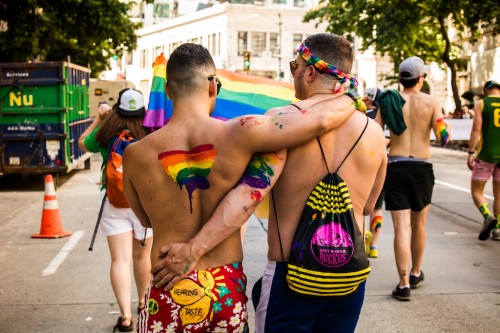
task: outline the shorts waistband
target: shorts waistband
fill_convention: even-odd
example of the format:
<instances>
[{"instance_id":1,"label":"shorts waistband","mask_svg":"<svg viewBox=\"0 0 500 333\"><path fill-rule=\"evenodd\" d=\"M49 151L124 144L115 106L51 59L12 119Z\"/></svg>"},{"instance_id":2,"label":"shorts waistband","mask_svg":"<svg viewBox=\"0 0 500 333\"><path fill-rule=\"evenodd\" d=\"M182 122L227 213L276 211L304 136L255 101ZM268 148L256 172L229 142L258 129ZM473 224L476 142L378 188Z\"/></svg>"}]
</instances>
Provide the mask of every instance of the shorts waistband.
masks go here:
<instances>
[{"instance_id":1,"label":"shorts waistband","mask_svg":"<svg viewBox=\"0 0 500 333\"><path fill-rule=\"evenodd\" d=\"M431 159L429 158L430 159L415 158L411 156L401 156L395 155L397 156L388 156L388 163L406 162L415 163L424 163L431 164Z\"/></svg>"}]
</instances>

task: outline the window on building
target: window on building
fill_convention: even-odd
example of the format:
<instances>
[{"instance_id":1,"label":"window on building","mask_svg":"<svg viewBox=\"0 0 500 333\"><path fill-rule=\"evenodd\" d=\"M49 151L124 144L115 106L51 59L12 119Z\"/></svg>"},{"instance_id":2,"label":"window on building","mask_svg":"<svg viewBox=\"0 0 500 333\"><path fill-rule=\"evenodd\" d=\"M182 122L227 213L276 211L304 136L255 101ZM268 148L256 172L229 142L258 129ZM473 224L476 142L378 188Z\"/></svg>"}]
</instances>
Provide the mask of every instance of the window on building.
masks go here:
<instances>
[{"instance_id":1,"label":"window on building","mask_svg":"<svg viewBox=\"0 0 500 333\"><path fill-rule=\"evenodd\" d=\"M271 52L272 56L276 56L281 54L280 49L280 44L279 46L280 41L278 39L278 34L276 33L270 33L269 42L269 51Z\"/></svg>"},{"instance_id":2,"label":"window on building","mask_svg":"<svg viewBox=\"0 0 500 333\"><path fill-rule=\"evenodd\" d=\"M248 50L248 32L239 31L238 34L238 55L241 56L242 56L244 52Z\"/></svg>"},{"instance_id":3,"label":"window on building","mask_svg":"<svg viewBox=\"0 0 500 333\"><path fill-rule=\"evenodd\" d=\"M213 35L209 36L211 45L210 46L211 54L214 56L218 56L217 47L218 42L217 39L217 34L211 34Z\"/></svg>"},{"instance_id":4,"label":"window on building","mask_svg":"<svg viewBox=\"0 0 500 333\"><path fill-rule=\"evenodd\" d=\"M276 4L286 4L287 0L273 0L273 3Z\"/></svg>"},{"instance_id":5,"label":"window on building","mask_svg":"<svg viewBox=\"0 0 500 333\"><path fill-rule=\"evenodd\" d=\"M141 51L140 60L140 68L143 69L148 67L148 51L149 50L145 49Z\"/></svg>"},{"instance_id":6,"label":"window on building","mask_svg":"<svg viewBox=\"0 0 500 333\"><path fill-rule=\"evenodd\" d=\"M163 51L163 46L158 46L160 47L156 47L154 57L156 60L156 57L160 55Z\"/></svg>"},{"instance_id":7,"label":"window on building","mask_svg":"<svg viewBox=\"0 0 500 333\"><path fill-rule=\"evenodd\" d=\"M293 34L293 55L294 59L296 55L296 50L303 40L303 35L301 34Z\"/></svg>"},{"instance_id":8,"label":"window on building","mask_svg":"<svg viewBox=\"0 0 500 333\"><path fill-rule=\"evenodd\" d=\"M304 7L304 0L294 0L294 6L297 7Z\"/></svg>"},{"instance_id":9,"label":"window on building","mask_svg":"<svg viewBox=\"0 0 500 333\"><path fill-rule=\"evenodd\" d=\"M262 56L263 51L265 51L266 47L266 33L264 32L251 32L251 36L250 34L251 40L251 54L254 56Z\"/></svg>"},{"instance_id":10,"label":"window on building","mask_svg":"<svg viewBox=\"0 0 500 333\"><path fill-rule=\"evenodd\" d=\"M190 43L199 44L200 39L199 38L199 37L195 38L192 38L190 41Z\"/></svg>"},{"instance_id":11,"label":"window on building","mask_svg":"<svg viewBox=\"0 0 500 333\"><path fill-rule=\"evenodd\" d=\"M246 4L254 4L255 0L232 0L231 3Z\"/></svg>"},{"instance_id":12,"label":"window on building","mask_svg":"<svg viewBox=\"0 0 500 333\"><path fill-rule=\"evenodd\" d=\"M154 17L165 18L169 18L170 10L170 5L167 3L163 3L160 1L155 1L154 8Z\"/></svg>"},{"instance_id":13,"label":"window on building","mask_svg":"<svg viewBox=\"0 0 500 333\"><path fill-rule=\"evenodd\" d=\"M221 34L220 32L216 34L216 55L219 56L220 56L221 52Z\"/></svg>"}]
</instances>

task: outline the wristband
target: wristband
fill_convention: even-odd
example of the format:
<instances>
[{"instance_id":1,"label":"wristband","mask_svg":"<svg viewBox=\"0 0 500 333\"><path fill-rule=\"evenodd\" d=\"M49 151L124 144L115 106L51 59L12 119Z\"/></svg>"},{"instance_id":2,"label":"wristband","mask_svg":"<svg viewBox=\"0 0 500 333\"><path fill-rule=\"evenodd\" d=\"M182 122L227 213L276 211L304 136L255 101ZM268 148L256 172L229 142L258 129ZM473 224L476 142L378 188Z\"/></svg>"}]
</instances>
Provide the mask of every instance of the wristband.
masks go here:
<instances>
[{"instance_id":1,"label":"wristband","mask_svg":"<svg viewBox=\"0 0 500 333\"><path fill-rule=\"evenodd\" d=\"M475 154L475 151L468 151L468 154L471 155Z\"/></svg>"},{"instance_id":2,"label":"wristband","mask_svg":"<svg viewBox=\"0 0 500 333\"><path fill-rule=\"evenodd\" d=\"M365 113L366 113L367 109L367 108L360 95L358 94L356 90L352 89L349 89L345 94L351 98L356 104L356 106L357 110L361 111Z\"/></svg>"}]
</instances>

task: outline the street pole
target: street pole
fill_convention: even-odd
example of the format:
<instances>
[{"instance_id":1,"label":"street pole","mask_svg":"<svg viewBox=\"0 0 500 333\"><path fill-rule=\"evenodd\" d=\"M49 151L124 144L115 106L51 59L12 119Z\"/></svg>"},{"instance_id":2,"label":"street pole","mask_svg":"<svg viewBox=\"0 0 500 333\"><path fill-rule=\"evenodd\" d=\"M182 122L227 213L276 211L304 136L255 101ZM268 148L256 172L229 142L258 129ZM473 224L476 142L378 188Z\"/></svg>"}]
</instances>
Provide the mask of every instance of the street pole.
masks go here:
<instances>
[{"instance_id":1,"label":"street pole","mask_svg":"<svg viewBox=\"0 0 500 333\"><path fill-rule=\"evenodd\" d=\"M282 34L282 26L281 13L278 13L279 20L278 25L279 25L278 36L278 41L279 45L278 50L279 50L278 59L278 81L282 81L282 77L281 72L282 74L281 68L282 48L282 40L281 42Z\"/></svg>"}]
</instances>

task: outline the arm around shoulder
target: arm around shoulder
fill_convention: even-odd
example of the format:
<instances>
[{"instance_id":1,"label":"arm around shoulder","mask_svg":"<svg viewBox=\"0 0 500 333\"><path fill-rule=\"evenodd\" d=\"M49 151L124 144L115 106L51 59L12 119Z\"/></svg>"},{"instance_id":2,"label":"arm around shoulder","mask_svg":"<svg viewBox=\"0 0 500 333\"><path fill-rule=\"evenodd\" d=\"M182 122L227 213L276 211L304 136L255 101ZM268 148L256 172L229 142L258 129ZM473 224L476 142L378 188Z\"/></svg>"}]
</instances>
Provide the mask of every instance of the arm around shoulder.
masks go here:
<instances>
[{"instance_id":1,"label":"arm around shoulder","mask_svg":"<svg viewBox=\"0 0 500 333\"><path fill-rule=\"evenodd\" d=\"M319 111L320 105L317 106L318 110L314 110L304 109L300 110L290 105L283 107L271 109L264 115L252 115L244 116L232 119L228 123L231 127L230 134L234 139L239 147L247 147L250 152L277 151L299 145L334 129L343 124L355 111L355 102L347 96L340 96L336 99L334 107L324 108Z\"/></svg>"}]
</instances>

